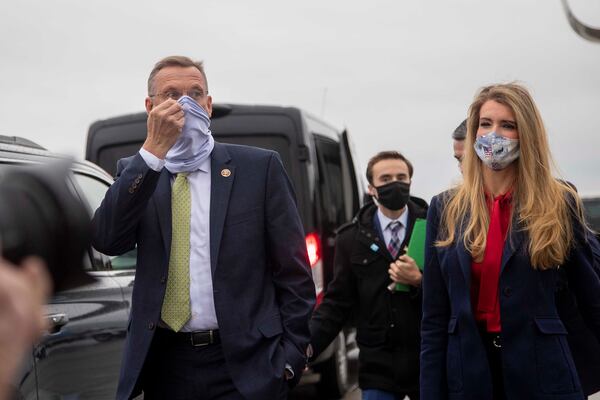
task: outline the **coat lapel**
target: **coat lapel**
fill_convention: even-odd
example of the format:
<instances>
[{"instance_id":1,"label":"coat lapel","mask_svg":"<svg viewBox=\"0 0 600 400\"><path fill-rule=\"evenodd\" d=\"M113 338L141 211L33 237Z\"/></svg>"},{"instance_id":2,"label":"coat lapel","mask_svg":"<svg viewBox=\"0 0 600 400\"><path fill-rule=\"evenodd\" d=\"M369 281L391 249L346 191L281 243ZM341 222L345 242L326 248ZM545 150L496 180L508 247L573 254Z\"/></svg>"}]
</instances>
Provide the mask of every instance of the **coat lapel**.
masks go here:
<instances>
[{"instance_id":1,"label":"coat lapel","mask_svg":"<svg viewBox=\"0 0 600 400\"><path fill-rule=\"evenodd\" d=\"M513 218L510 230L508 236L505 241L502 258L501 269L500 275L502 274L508 262L512 257L520 246L523 245L525 239L525 235L522 229L518 225L516 218Z\"/></svg>"},{"instance_id":2,"label":"coat lapel","mask_svg":"<svg viewBox=\"0 0 600 400\"><path fill-rule=\"evenodd\" d=\"M393 261L386 247L383 239L381 238L376 229L372 229L365 227L361 227L358 234L357 238L360 243L371 252L377 254L391 262Z\"/></svg>"},{"instance_id":3,"label":"coat lapel","mask_svg":"<svg viewBox=\"0 0 600 400\"><path fill-rule=\"evenodd\" d=\"M472 258L471 254L467 250L464 244L463 238L463 232L465 232L469 217L468 215L464 220L463 224L456 233L456 237L455 244L460 266L464 276L468 289L471 285L471 280Z\"/></svg>"},{"instance_id":4,"label":"coat lapel","mask_svg":"<svg viewBox=\"0 0 600 400\"><path fill-rule=\"evenodd\" d=\"M155 202L158 218L163 240L163 243L167 261L170 257L171 238L172 234L171 215L171 175L165 167L161 174L153 197Z\"/></svg>"},{"instance_id":5,"label":"coat lapel","mask_svg":"<svg viewBox=\"0 0 600 400\"><path fill-rule=\"evenodd\" d=\"M211 157L211 184L210 207L210 252L211 268L213 276L216 268L225 219L226 216L232 187L235 176L235 166L231 164L231 159L225 145L216 142Z\"/></svg>"},{"instance_id":6,"label":"coat lapel","mask_svg":"<svg viewBox=\"0 0 600 400\"><path fill-rule=\"evenodd\" d=\"M508 262L522 244L525 237L523 231L518 226L516 219L513 219L512 223L512 227L509 231L509 234L504 243L500 275L502 274ZM468 286L470 288L471 280L472 256L466 249L462 240L462 236L458 236L459 238L456 245L457 253L460 266Z\"/></svg>"},{"instance_id":7,"label":"coat lapel","mask_svg":"<svg viewBox=\"0 0 600 400\"><path fill-rule=\"evenodd\" d=\"M370 232L366 232L368 233L367 240L362 240L364 244L372 249L376 248L372 247L373 241L377 248L376 252L391 262L394 261L390 253L387 248L387 244L384 239L383 232L380 221L377 214L377 210L376 208L372 218L372 228Z\"/></svg>"},{"instance_id":8,"label":"coat lapel","mask_svg":"<svg viewBox=\"0 0 600 400\"><path fill-rule=\"evenodd\" d=\"M464 245L461 238L459 242L456 247L460 266L466 281L468 287L470 288L471 283L471 279L472 259L471 254L467 250Z\"/></svg>"}]
</instances>

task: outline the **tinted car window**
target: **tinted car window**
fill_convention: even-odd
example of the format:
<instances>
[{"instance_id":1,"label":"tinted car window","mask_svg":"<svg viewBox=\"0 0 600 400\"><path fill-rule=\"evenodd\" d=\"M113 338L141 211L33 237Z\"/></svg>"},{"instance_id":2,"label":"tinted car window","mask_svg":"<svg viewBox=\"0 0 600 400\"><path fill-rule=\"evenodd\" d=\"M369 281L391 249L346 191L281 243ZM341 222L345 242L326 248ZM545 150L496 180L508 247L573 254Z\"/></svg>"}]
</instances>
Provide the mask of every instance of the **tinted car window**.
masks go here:
<instances>
[{"instance_id":1,"label":"tinted car window","mask_svg":"<svg viewBox=\"0 0 600 400\"><path fill-rule=\"evenodd\" d=\"M323 208L325 212L327 222L335 229L345 221L343 177L342 176L340 147L339 143L331 139L319 135L315 135L315 142L319 168L319 176L321 196Z\"/></svg>"},{"instance_id":2,"label":"tinted car window","mask_svg":"<svg viewBox=\"0 0 600 400\"><path fill-rule=\"evenodd\" d=\"M600 233L600 197L595 198L584 198L583 201L585 212L586 218L588 223L593 230Z\"/></svg>"},{"instance_id":3,"label":"tinted car window","mask_svg":"<svg viewBox=\"0 0 600 400\"><path fill-rule=\"evenodd\" d=\"M92 215L100 205L103 199L108 188L108 185L104 182L100 181L89 176L78 173L73 174L77 183L81 189L82 194L84 195L85 199L90 207Z\"/></svg>"},{"instance_id":4,"label":"tinted car window","mask_svg":"<svg viewBox=\"0 0 600 400\"><path fill-rule=\"evenodd\" d=\"M217 141L225 143L237 144L257 147L276 151L280 155L283 164L289 175L291 164L289 148L290 144L286 136L267 135L257 134L245 134L243 135L215 135ZM131 156L138 152L143 143L132 143L130 144L120 144L116 146L108 146L104 148L99 152L98 165L107 166L113 167L109 172L116 175L116 166L119 159Z\"/></svg>"},{"instance_id":5,"label":"tinted car window","mask_svg":"<svg viewBox=\"0 0 600 400\"><path fill-rule=\"evenodd\" d=\"M290 149L290 144L288 139L286 136L254 134L234 135L222 135L216 135L216 140L224 143L237 144L257 147L275 151L280 155L282 162L289 175L291 170Z\"/></svg>"},{"instance_id":6,"label":"tinted car window","mask_svg":"<svg viewBox=\"0 0 600 400\"><path fill-rule=\"evenodd\" d=\"M319 208L321 211L321 228L322 254L323 260L326 265L333 265L334 256L335 230L345 222L345 217L343 197L343 189L340 150L339 143L329 138L318 135L314 135L315 148L317 157L318 171L318 197L321 204ZM328 268L323 271L325 282L330 283L333 278L333 268Z\"/></svg>"},{"instance_id":7,"label":"tinted car window","mask_svg":"<svg viewBox=\"0 0 600 400\"><path fill-rule=\"evenodd\" d=\"M89 205L92 215L99 206L104 198L105 194L108 189L108 185L106 183L86 175L75 173L75 179L82 193ZM131 251L119 256L110 257L103 254L94 249L92 253L93 264L95 269L134 269L136 265L137 248Z\"/></svg>"},{"instance_id":8,"label":"tinted car window","mask_svg":"<svg viewBox=\"0 0 600 400\"><path fill-rule=\"evenodd\" d=\"M138 152L143 143L139 143L135 143L127 144L120 144L116 146L109 146L104 148L99 152L98 161L98 165L105 166L111 166L106 170L113 175L116 175L116 169L118 160L134 155Z\"/></svg>"}]
</instances>

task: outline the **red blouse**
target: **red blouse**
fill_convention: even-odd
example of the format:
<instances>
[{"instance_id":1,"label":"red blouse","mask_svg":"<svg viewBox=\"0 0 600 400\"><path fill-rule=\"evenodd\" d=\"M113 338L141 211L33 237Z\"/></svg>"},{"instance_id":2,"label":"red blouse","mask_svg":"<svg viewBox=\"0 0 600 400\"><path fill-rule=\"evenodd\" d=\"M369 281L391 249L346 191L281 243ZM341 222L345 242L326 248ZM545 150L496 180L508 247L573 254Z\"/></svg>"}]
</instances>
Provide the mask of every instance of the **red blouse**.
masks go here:
<instances>
[{"instance_id":1,"label":"red blouse","mask_svg":"<svg viewBox=\"0 0 600 400\"><path fill-rule=\"evenodd\" d=\"M505 194L492 198L486 194L487 205L490 212L490 224L488 229L486 246L482 262L472 262L471 297L476 321L482 325L489 332L501 332L500 310L498 290L503 249L511 216L512 202L512 196L510 191Z\"/></svg>"}]
</instances>

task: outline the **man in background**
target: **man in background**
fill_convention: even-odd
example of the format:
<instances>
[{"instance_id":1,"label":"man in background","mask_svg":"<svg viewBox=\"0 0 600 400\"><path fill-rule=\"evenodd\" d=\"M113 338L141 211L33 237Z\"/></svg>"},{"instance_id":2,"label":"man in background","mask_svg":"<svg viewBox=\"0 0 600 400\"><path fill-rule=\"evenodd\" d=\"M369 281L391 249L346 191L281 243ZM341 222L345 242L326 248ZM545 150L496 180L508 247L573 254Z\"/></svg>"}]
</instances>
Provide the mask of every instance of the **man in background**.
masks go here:
<instances>
[{"instance_id":1,"label":"man in background","mask_svg":"<svg viewBox=\"0 0 600 400\"><path fill-rule=\"evenodd\" d=\"M315 312L311 321L311 342L315 357L329 345L352 315L356 315L357 331L357 341L359 349L359 385L363 394L363 400L402 400L406 395L412 400L419 399L419 366L421 299L420 291L421 273L414 260L406 254L405 248L409 242L416 219L426 217L427 205L424 201L409 196L413 173L413 165L403 155L395 151L383 151L372 157L368 163L366 174L369 185L369 193L374 200L365 205L351 222L339 228L335 246L334 277L321 304ZM402 283L406 291L396 290L396 286L389 283Z\"/></svg>"},{"instance_id":2,"label":"man in background","mask_svg":"<svg viewBox=\"0 0 600 400\"><path fill-rule=\"evenodd\" d=\"M464 144L466 136L467 131L466 124L467 120L465 119L454 131L452 135L453 143L454 158L456 159L462 172L462 161L464 153Z\"/></svg>"}]
</instances>

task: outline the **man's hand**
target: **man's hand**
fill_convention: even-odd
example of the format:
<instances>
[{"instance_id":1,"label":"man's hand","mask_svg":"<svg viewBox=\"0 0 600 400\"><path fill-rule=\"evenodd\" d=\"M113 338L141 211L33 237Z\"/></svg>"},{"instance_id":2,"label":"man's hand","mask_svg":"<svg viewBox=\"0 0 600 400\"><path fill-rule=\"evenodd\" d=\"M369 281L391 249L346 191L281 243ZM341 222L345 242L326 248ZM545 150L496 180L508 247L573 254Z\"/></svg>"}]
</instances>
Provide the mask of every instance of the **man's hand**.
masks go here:
<instances>
[{"instance_id":1,"label":"man's hand","mask_svg":"<svg viewBox=\"0 0 600 400\"><path fill-rule=\"evenodd\" d=\"M388 272L393 282L406 284L418 287L421 283L422 275L413 258L405 254L398 258L395 262L391 263Z\"/></svg>"},{"instance_id":2,"label":"man's hand","mask_svg":"<svg viewBox=\"0 0 600 400\"><path fill-rule=\"evenodd\" d=\"M25 354L30 351L34 343L48 326L44 315L44 305L51 291L51 282L46 269L42 261L35 258L29 258L18 268L0 258L0 360L0 399L4 399L10 386L15 378L15 374Z\"/></svg>"},{"instance_id":3,"label":"man's hand","mask_svg":"<svg viewBox=\"0 0 600 400\"><path fill-rule=\"evenodd\" d=\"M180 104L176 101L172 99L168 99L155 107L148 113L147 126L147 137L142 148L163 160L170 148L175 144L181 133L184 123L184 113Z\"/></svg>"}]
</instances>

